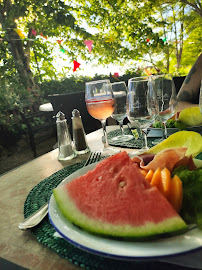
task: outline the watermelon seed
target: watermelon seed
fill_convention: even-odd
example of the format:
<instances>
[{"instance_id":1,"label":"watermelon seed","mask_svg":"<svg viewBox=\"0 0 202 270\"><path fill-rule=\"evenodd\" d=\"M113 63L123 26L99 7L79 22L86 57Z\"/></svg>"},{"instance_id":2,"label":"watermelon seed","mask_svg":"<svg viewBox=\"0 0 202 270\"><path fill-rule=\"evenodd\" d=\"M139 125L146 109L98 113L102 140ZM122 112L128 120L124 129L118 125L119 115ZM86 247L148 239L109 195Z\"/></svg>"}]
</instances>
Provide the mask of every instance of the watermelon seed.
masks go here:
<instances>
[{"instance_id":1,"label":"watermelon seed","mask_svg":"<svg viewBox=\"0 0 202 270\"><path fill-rule=\"evenodd\" d=\"M121 181L120 183L119 181L119 185L122 189L126 184L126 182L125 181Z\"/></svg>"},{"instance_id":2,"label":"watermelon seed","mask_svg":"<svg viewBox=\"0 0 202 270\"><path fill-rule=\"evenodd\" d=\"M102 176L99 176L97 179L97 181L100 180L102 180Z\"/></svg>"}]
</instances>

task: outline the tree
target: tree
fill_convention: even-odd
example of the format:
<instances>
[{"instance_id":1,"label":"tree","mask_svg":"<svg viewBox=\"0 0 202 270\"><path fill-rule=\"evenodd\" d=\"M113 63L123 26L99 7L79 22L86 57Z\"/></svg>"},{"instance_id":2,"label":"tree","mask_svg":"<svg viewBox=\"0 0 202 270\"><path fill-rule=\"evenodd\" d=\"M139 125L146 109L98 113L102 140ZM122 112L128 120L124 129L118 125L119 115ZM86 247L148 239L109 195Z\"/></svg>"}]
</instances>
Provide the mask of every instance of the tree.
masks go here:
<instances>
[{"instance_id":1,"label":"tree","mask_svg":"<svg viewBox=\"0 0 202 270\"><path fill-rule=\"evenodd\" d=\"M48 75L53 78L55 72L51 64L53 60L52 52L57 44L53 44L49 39L51 38L63 40L61 48L64 48L65 53L71 61L80 57L89 63L93 59L97 59L98 64L121 63L128 59L137 60L144 60L156 67L156 61L154 57L162 55L162 52L166 53L167 63L167 70L169 70L170 59L174 45L165 41L165 30L176 25L177 21L181 21L181 27L180 40L184 41L184 22L183 20L185 7L189 6L189 11L193 9L195 13L200 14L200 5L199 1L178 1L170 0L169 3L174 3L181 4L180 14L175 8L173 4L173 14L172 18L173 22L169 23L163 19L156 16L164 6L164 12L168 5L162 0L139 0L135 1L129 0L75 0L70 2L59 0L1 0L0 5L0 22L2 26L1 37L3 40L0 44L1 63L0 68L1 81L5 80L6 76L9 81L12 77L17 76L23 85L33 91L37 91L38 87L37 82L42 80ZM176 44L175 50L177 59L177 65L179 68L182 55L182 47ZM84 43L84 39L93 40L93 52L89 54ZM20 33L15 31L15 29L21 29L27 38L21 38ZM88 32L84 26L84 23L90 28ZM176 38L178 38L177 27L175 31ZM35 37L33 30L37 31L37 37Z\"/></svg>"},{"instance_id":2,"label":"tree","mask_svg":"<svg viewBox=\"0 0 202 270\"><path fill-rule=\"evenodd\" d=\"M37 83L33 76L32 69L37 66L37 54L41 53L40 58L44 58L46 60L51 60L49 57L51 48L48 48L48 43L46 44L41 40L47 37L61 36L71 39L70 44L77 41L71 37L72 34L76 38L88 38L90 35L83 29L77 25L73 13L74 8L59 0L56 1L52 0L49 1L45 0L40 1L34 0L3 0L0 4L0 23L2 27L1 36L2 41L1 44L3 64L1 67L5 72L5 65L8 71L11 66L14 74L18 74L21 81L25 87L34 91L38 88ZM27 39L21 38L21 33L15 29L23 29L26 34ZM39 33L41 33L42 39L36 39L34 34L33 29Z\"/></svg>"}]
</instances>

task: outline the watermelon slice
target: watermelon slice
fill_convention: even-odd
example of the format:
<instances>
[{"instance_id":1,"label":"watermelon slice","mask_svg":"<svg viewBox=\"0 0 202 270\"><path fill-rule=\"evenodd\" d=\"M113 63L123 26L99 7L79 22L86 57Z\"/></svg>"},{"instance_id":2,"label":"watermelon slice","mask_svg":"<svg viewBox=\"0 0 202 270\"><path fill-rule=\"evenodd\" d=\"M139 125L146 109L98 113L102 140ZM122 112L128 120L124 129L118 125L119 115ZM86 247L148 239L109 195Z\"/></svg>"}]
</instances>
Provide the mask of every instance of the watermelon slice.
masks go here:
<instances>
[{"instance_id":1,"label":"watermelon slice","mask_svg":"<svg viewBox=\"0 0 202 270\"><path fill-rule=\"evenodd\" d=\"M73 223L90 232L112 236L127 237L143 237L181 230L187 227L185 223L161 193L145 179L139 171L137 164L133 163L126 152L121 152L102 161L91 171L63 185L58 186L53 192L57 205L64 216Z\"/></svg>"}]
</instances>

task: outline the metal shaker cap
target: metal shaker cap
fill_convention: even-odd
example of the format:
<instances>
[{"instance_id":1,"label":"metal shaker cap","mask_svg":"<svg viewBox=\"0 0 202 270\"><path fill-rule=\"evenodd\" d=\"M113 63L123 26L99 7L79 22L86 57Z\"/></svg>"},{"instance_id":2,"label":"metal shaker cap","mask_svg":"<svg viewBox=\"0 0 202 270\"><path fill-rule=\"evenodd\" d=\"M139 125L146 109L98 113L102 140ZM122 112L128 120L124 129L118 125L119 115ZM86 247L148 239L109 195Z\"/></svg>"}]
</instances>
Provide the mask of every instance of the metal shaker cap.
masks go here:
<instances>
[{"instance_id":1,"label":"metal shaker cap","mask_svg":"<svg viewBox=\"0 0 202 270\"><path fill-rule=\"evenodd\" d=\"M60 111L59 111L56 116L57 121L61 121L65 120L65 114Z\"/></svg>"},{"instance_id":2,"label":"metal shaker cap","mask_svg":"<svg viewBox=\"0 0 202 270\"><path fill-rule=\"evenodd\" d=\"M76 109L75 108L72 112L72 116L73 118L76 117L80 117L80 112Z\"/></svg>"}]
</instances>

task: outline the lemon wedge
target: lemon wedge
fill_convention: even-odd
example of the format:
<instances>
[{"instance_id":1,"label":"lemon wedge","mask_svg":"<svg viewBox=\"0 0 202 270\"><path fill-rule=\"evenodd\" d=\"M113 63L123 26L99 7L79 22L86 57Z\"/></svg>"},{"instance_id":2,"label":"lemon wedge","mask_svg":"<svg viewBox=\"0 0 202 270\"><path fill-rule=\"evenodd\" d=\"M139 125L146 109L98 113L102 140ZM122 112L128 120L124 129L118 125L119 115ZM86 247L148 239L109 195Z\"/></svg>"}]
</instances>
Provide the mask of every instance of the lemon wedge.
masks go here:
<instances>
[{"instance_id":1,"label":"lemon wedge","mask_svg":"<svg viewBox=\"0 0 202 270\"><path fill-rule=\"evenodd\" d=\"M202 125L202 115L201 115L199 107L190 107L192 108L187 108L183 110L180 112L178 121L182 123L183 123L189 127L192 126L197 126Z\"/></svg>"},{"instance_id":2,"label":"lemon wedge","mask_svg":"<svg viewBox=\"0 0 202 270\"><path fill-rule=\"evenodd\" d=\"M199 133L192 131L180 131L171 135L166 139L165 140L146 151L145 153L151 153L156 154L163 150L168 148L179 147L187 147L187 150L185 155L188 156L192 155L192 157L196 157L198 154L202 152L202 137Z\"/></svg>"}]
</instances>

